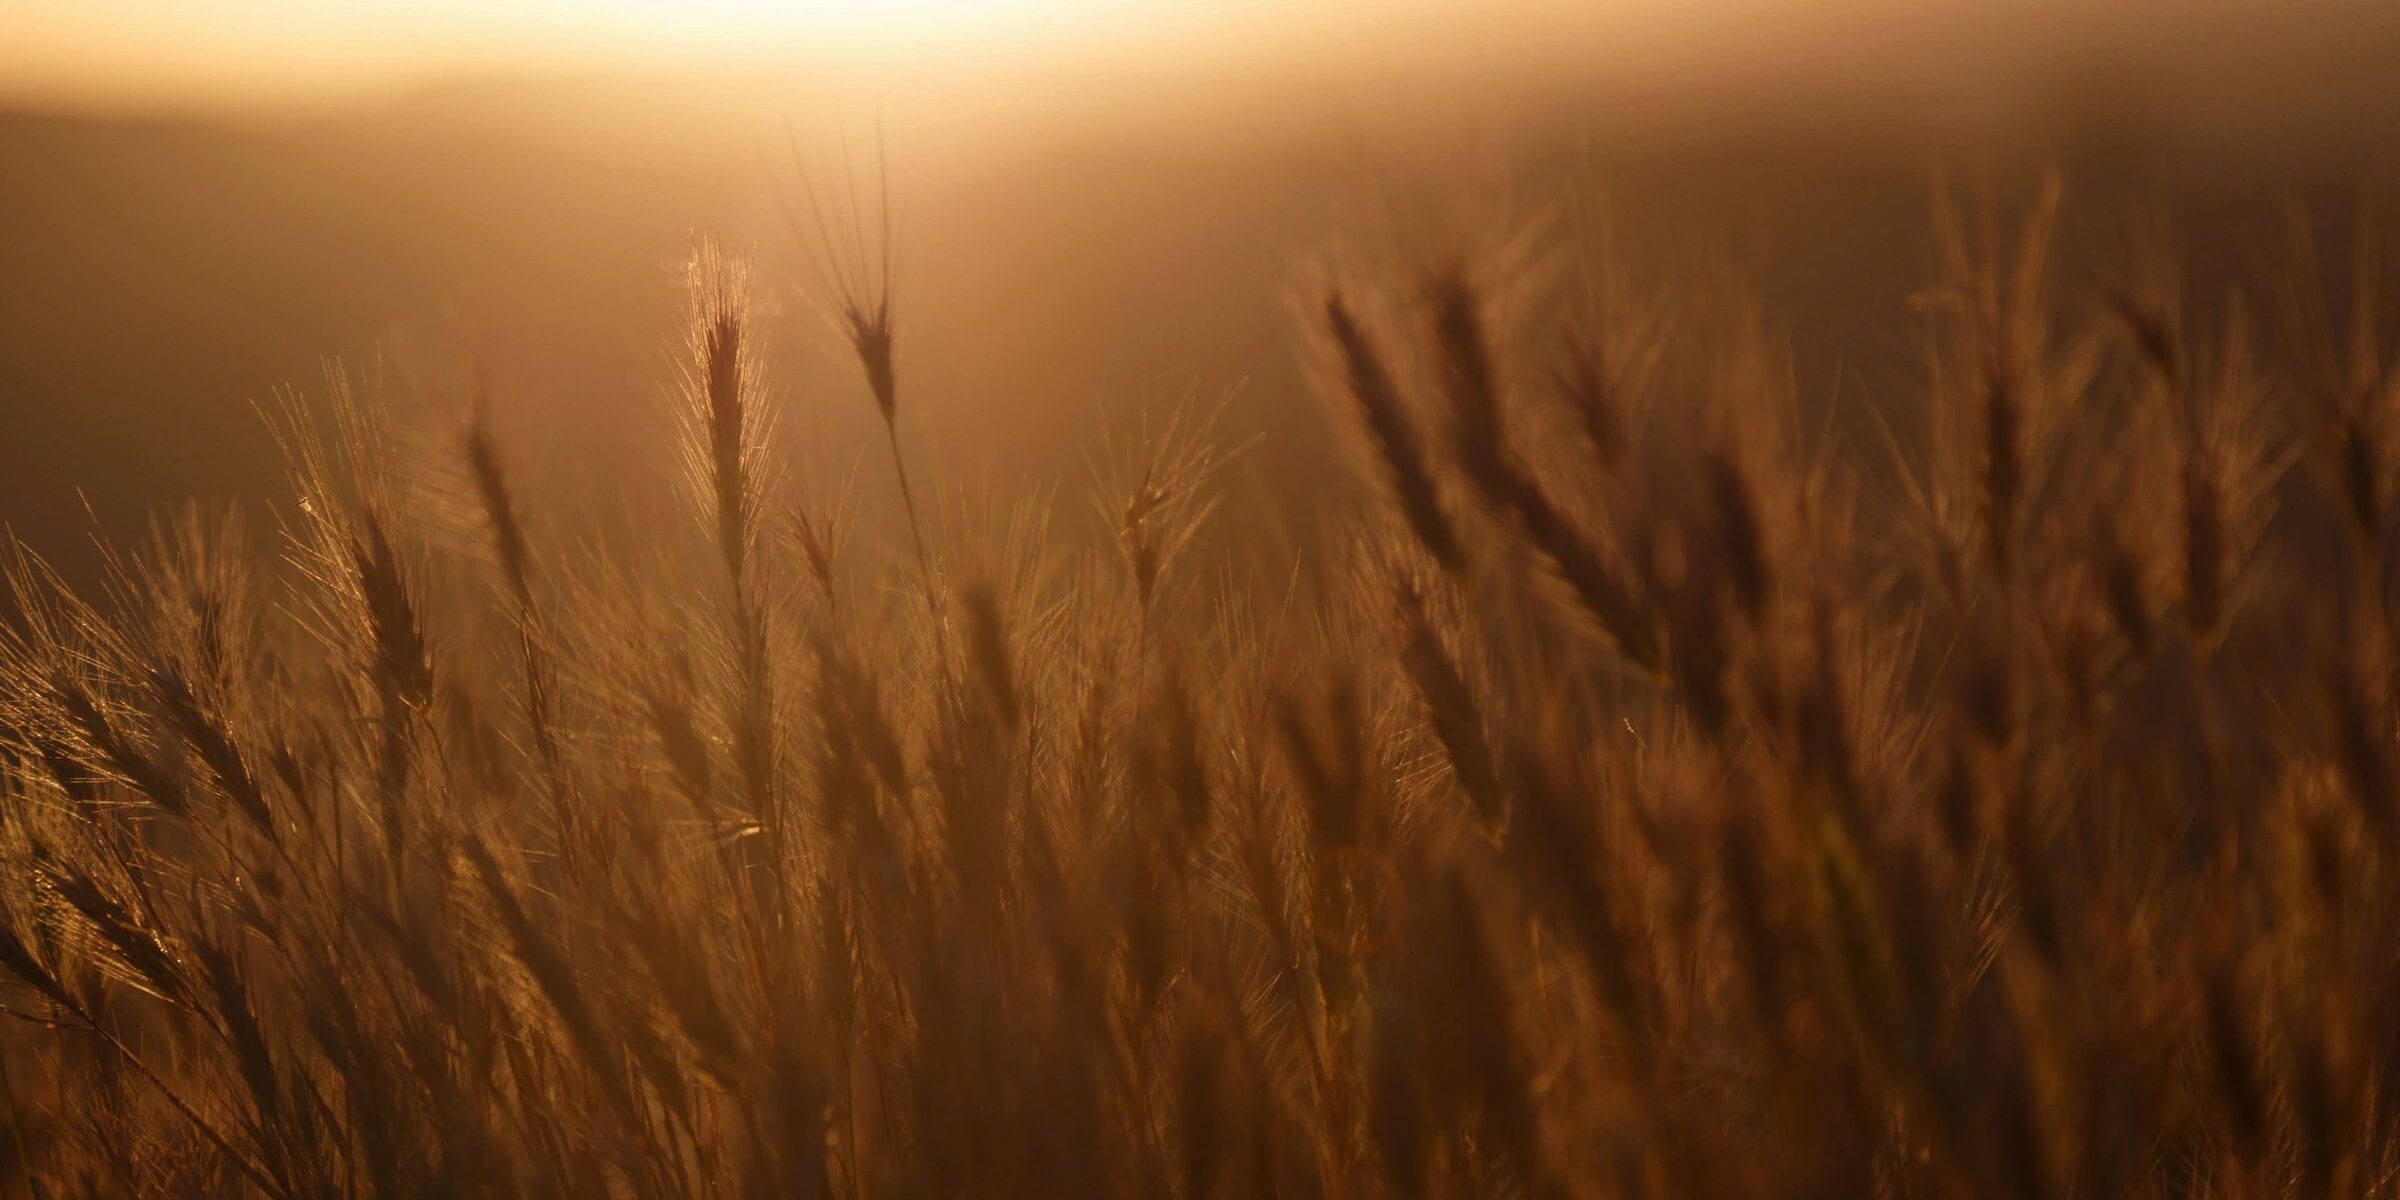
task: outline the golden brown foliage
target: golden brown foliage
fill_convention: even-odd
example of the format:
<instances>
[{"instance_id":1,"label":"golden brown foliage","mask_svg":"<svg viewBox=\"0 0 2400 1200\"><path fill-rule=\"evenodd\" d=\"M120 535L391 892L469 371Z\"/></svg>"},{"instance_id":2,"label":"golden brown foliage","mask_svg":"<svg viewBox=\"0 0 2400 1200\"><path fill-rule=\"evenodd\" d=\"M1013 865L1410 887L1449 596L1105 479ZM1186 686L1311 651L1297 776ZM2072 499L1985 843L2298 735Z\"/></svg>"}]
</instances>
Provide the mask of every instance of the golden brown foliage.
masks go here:
<instances>
[{"instance_id":1,"label":"golden brown foliage","mask_svg":"<svg viewBox=\"0 0 2400 1200\"><path fill-rule=\"evenodd\" d=\"M2351 317L2262 330L2193 320L2173 293L2114 292L2089 309L2053 294L2046 198L2015 237L1944 227L1926 391L1875 413L1804 424L1763 343L1689 324L1580 325L1496 300L1487 266L1449 262L1400 287L1323 292L1309 308L1334 412L1360 433L1360 494L1305 561L1255 587L1194 547L1249 534L1207 495L1220 457L1188 421L1104 507L1114 548L969 536L908 505L910 577L853 562L832 518L786 496L740 267L697 261L684 404L692 522L646 548L551 538L479 409L457 463L490 563L445 555L392 486L370 410L341 400L331 434L297 417L286 436L301 499L281 567L251 555L234 525L177 524L94 606L15 550L0 664L0 967L12 1027L0 1037L0 1190L32 1196L1752 1196L2383 1195L2400 1164L2400 910L2392 573L2393 361L2362 298ZM845 326L900 466L888 290Z\"/></svg>"}]
</instances>

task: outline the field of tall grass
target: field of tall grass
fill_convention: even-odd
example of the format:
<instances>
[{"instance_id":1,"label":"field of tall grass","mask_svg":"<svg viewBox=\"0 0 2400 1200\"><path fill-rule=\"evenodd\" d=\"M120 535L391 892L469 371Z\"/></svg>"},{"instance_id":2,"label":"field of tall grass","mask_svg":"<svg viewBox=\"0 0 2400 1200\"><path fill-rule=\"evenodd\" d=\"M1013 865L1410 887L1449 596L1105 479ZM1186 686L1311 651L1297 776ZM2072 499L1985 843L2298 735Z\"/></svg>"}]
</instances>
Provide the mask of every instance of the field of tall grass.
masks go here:
<instances>
[{"instance_id":1,"label":"field of tall grass","mask_svg":"<svg viewBox=\"0 0 2400 1200\"><path fill-rule=\"evenodd\" d=\"M860 372L851 395L787 395L773 385L742 262L695 254L677 410L689 489L643 536L577 534L524 488L484 405L435 445L397 452L374 396L342 389L275 414L294 489L278 528L182 515L81 597L27 550L9 552L0 678L0 1194L63 1196L1058 1197L2352 1196L2393 1194L2400 1169L2400 661L2394 581L2400 386L2371 268L2330 296L2305 238L2243 295L2184 295L2170 254L2132 255L2089 295L2054 279L2054 192L2021 207L1937 204L1928 283L1892 343L1923 352L1916 392L1848 408L1795 382L1760 321L1633 280L1550 269L1542 245L1325 267L1296 288L1294 344L1353 443L1317 510L1269 519L1218 500L1231 447L1200 407L1094 452L1109 540L1063 540L1038 510L980 519L912 456L907 314L874 247L816 229L823 303ZM785 467L796 407L840 404L881 415L865 485L833 496Z\"/></svg>"}]
</instances>

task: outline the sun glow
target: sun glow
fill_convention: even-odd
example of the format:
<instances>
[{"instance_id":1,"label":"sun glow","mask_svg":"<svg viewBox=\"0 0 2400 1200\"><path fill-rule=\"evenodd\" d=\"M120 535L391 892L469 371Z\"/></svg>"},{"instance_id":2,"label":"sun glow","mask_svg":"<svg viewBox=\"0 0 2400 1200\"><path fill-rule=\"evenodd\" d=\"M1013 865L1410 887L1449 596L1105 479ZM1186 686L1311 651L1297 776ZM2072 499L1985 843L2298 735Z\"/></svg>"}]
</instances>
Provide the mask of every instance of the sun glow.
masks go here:
<instances>
[{"instance_id":1,"label":"sun glow","mask_svg":"<svg viewBox=\"0 0 2400 1200\"><path fill-rule=\"evenodd\" d=\"M168 94L194 90L267 96L344 91L464 70L602 66L684 67L775 59L797 62L844 58L902 62L953 56L1016 57L1217 18L1231 8L1259 8L1259 0L677 0L86 0L71 4L0 0L0 100L9 93Z\"/></svg>"},{"instance_id":2,"label":"sun glow","mask_svg":"<svg viewBox=\"0 0 2400 1200\"><path fill-rule=\"evenodd\" d=\"M514 4L478 8L488 19L495 16L528 32L603 44L730 51L769 49L903 53L1080 36L1113 17L1171 6L1155 0L929 0L519 0Z\"/></svg>"}]
</instances>

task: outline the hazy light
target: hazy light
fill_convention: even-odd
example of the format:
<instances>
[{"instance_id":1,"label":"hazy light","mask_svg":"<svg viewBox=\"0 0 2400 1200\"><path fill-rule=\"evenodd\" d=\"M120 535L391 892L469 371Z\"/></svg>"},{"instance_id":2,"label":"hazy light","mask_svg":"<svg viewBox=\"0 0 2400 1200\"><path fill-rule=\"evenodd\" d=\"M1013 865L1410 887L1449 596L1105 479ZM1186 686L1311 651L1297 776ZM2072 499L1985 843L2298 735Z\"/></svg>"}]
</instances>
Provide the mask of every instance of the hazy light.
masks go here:
<instances>
[{"instance_id":1,"label":"hazy light","mask_svg":"<svg viewBox=\"0 0 2400 1200\"><path fill-rule=\"evenodd\" d=\"M544 5L569 23L587 21L635 33L648 32L672 39L701 41L758 36L794 39L816 36L857 44L910 47L921 43L968 41L999 34L1020 35L1096 13L1101 6L1077 0L685 0L601 0L597 3Z\"/></svg>"},{"instance_id":2,"label":"hazy light","mask_svg":"<svg viewBox=\"0 0 2400 1200\"><path fill-rule=\"evenodd\" d=\"M0 0L0 96L64 95L86 99L211 93L263 97L336 93L458 70L591 66L679 66L777 57L928 58L949 55L998 56L1085 43L1131 32L1219 22L1229 13L1273 12L1266 0L72 0Z\"/></svg>"}]
</instances>

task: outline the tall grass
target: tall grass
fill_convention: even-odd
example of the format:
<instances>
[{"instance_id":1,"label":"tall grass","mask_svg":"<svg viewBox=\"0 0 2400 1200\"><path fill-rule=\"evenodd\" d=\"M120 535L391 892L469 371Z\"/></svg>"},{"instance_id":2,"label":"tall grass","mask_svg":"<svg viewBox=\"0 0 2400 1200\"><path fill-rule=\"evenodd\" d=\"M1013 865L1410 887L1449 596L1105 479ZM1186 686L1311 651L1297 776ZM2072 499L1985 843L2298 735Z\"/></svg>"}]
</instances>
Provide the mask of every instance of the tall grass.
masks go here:
<instances>
[{"instance_id":1,"label":"tall grass","mask_svg":"<svg viewBox=\"0 0 2400 1200\"><path fill-rule=\"evenodd\" d=\"M805 401L770 388L739 263L697 258L682 398L691 521L638 546L561 537L480 408L445 465L395 460L370 404L345 395L284 422L298 502L273 557L232 522L173 522L88 602L12 548L0 672L0 1192L64 1196L1851 1196L2321 1196L2391 1194L2400 1164L2400 748L2395 748L2394 363L2371 290L2327 304L2298 264L2281 319L2216 318L2163 286L2061 296L2048 197L2016 228L1941 222L1922 392L1841 421L1812 422L1765 338L1655 305L1540 302L1472 260L1317 294L1302 330L1358 466L1314 557L1252 585L1208 549L1265 537L1213 503L1210 431L1180 420L1101 501L1114 545L931 527L910 494L904 581L777 476L776 410ZM888 289L834 296L906 488ZM488 554L444 552L442 496L401 478L450 479Z\"/></svg>"}]
</instances>

